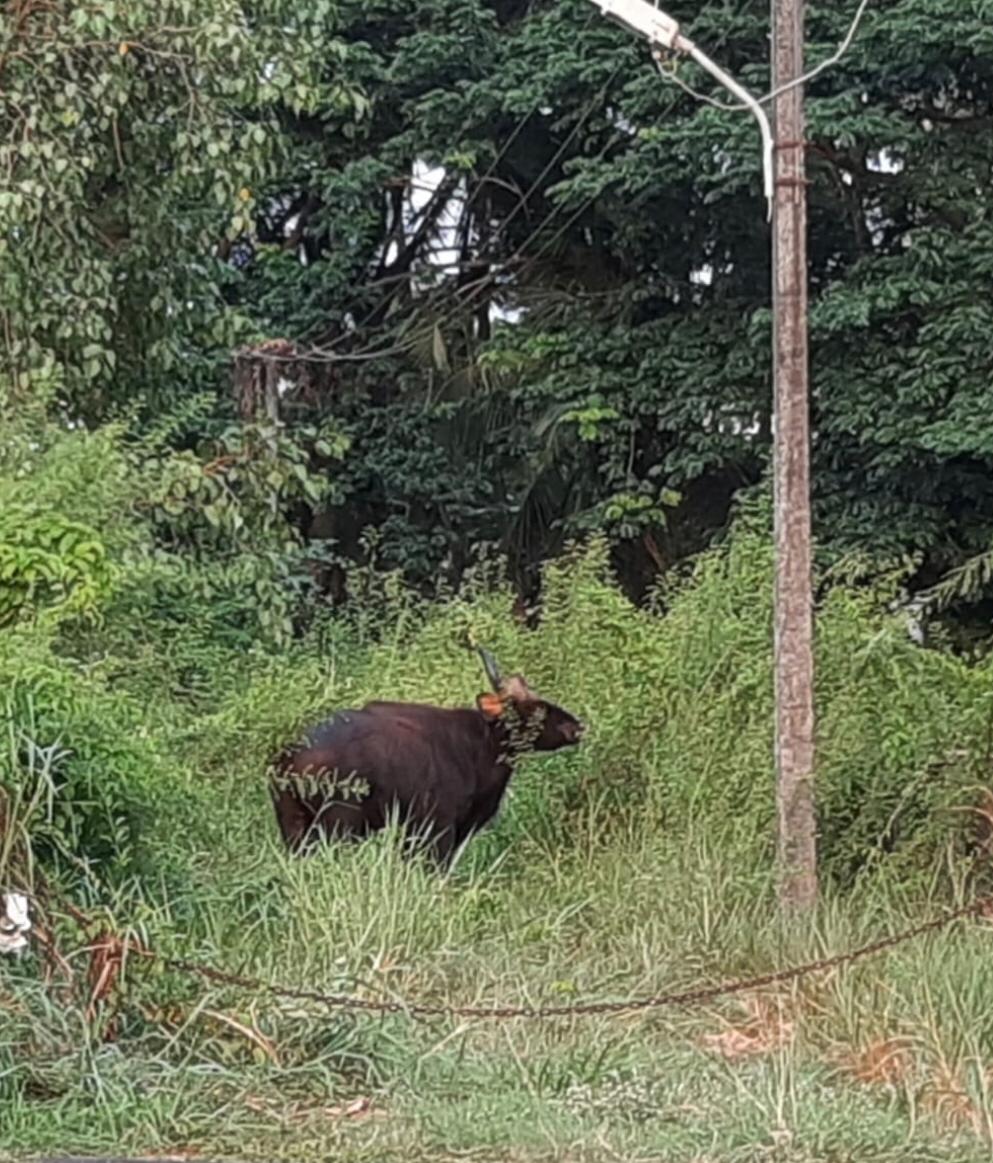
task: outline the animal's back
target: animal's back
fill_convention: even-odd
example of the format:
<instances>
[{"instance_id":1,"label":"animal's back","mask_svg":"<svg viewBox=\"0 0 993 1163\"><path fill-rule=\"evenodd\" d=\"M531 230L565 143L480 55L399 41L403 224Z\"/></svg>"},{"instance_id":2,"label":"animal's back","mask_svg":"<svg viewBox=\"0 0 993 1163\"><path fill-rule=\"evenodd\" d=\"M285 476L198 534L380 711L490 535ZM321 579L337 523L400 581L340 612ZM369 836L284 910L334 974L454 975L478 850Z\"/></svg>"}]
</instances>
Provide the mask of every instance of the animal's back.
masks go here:
<instances>
[{"instance_id":1,"label":"animal's back","mask_svg":"<svg viewBox=\"0 0 993 1163\"><path fill-rule=\"evenodd\" d=\"M417 724L396 715L385 726L382 718L366 708L342 711L310 729L299 743L284 750L275 762L276 769L286 774L323 777L333 775L343 778L351 776L373 780L378 785L392 785L413 765L423 762L424 732Z\"/></svg>"}]
</instances>

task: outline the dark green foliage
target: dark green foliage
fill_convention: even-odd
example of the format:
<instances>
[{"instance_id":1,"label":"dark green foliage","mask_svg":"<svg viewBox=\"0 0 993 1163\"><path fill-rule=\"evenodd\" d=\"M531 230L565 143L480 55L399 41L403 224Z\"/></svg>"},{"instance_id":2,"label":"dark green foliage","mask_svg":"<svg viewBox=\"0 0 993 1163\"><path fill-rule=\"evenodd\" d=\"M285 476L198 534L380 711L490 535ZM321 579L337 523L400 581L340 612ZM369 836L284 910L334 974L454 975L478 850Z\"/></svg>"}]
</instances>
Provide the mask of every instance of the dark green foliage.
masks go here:
<instances>
[{"instance_id":1,"label":"dark green foliage","mask_svg":"<svg viewBox=\"0 0 993 1163\"><path fill-rule=\"evenodd\" d=\"M264 301L267 327L334 346L315 374L327 385L322 404L358 430L343 482L351 502L331 522L350 555L362 524L384 529L384 560L427 578L445 561L463 566L465 542L500 541L521 566L554 552L571 529L604 528L618 543L630 583L702 546L725 523L732 494L764 473L770 429L769 271L755 129L749 117L703 104L657 76L638 42L577 1L531 7L383 9L375 21L343 5L337 31L361 47L359 72L371 113L361 130L309 120L285 125L294 156L319 158L320 184L294 176L313 196L295 225L311 262L291 276L285 255L260 251L235 293L246 312ZM948 3L937 21L929 4L872 5L844 59L811 82L808 105L816 529L827 557L855 548L887 559L915 551L928 578L989 544L993 523L986 410L989 254L982 204L993 143L985 6ZM767 86L767 4L670 6L695 38L757 92ZM384 254L402 188L418 159L442 166L466 193L454 232L442 237L434 204L408 245ZM814 4L808 8L809 61L825 58L846 32L853 12ZM430 295L411 296L410 273L425 277L427 255L442 243L457 250L461 267ZM494 306L526 313L514 327L489 322ZM676 62L680 75L700 88L710 85L692 66ZM278 289L289 276L301 290L280 302ZM486 281L494 263L505 263L509 277ZM360 325L346 336L340 326L348 312Z\"/></svg>"},{"instance_id":2,"label":"dark green foliage","mask_svg":"<svg viewBox=\"0 0 993 1163\"><path fill-rule=\"evenodd\" d=\"M302 692L328 691L315 651L332 643L367 694L390 690L373 643L432 633L405 586L449 596L494 547L508 556L513 584L579 534L604 533L626 589L643 591L725 528L733 500L765 485L769 430L768 246L753 125L738 112L704 103L656 75L639 43L580 4L317 5L302 17L281 4L217 3L195 33L186 1L56 17L34 5L1 24L10 182L0 195L6 328L0 533L0 620L29 639L49 694L29 708L35 680L10 653L11 720L55 743L72 674L92 672L94 708L121 698L122 738L139 739L135 708L152 705L190 768L201 754L230 767L240 745L215 724L245 729L239 699L273 653L272 709L255 708L269 747L304 714L280 693L298 671ZM868 562L858 585L895 559L930 581L958 565L933 602L977 597L988 581L993 443L986 420L989 249L980 195L990 157L990 82L982 6L949 5L937 25L918 2L871 7L845 59L812 81L809 101L812 329L817 527L824 566L856 547ZM532 669L540 687L549 658L597 657L567 683L581 698L586 674L625 659L600 710L625 706L602 754L595 801L574 759L526 815L559 844L591 801L622 815L633 803L676 821L734 798L751 828L766 808L767 653L766 573L740 564L761 542L738 539L720 565L705 557L696 584L748 606L687 640L676 664L666 645L688 602L671 576L658 641L604 579L550 571L538 638L512 632L511 654L541 642ZM875 646L859 671L822 679L823 716L843 715L853 750L828 751L823 836L829 869L844 882L873 854L927 835L941 794L927 765L947 762L947 723L976 738L970 678L886 632L887 660L944 700L936 735L917 724L891 756L869 743L922 696L879 700ZM756 91L767 85L765 5L675 10L696 37ZM688 703L659 718L671 690L702 700L739 645L744 661L696 762L740 771L741 786L666 774L658 748L686 749ZM826 585L824 616L860 635L883 598ZM814 5L809 12L810 60L824 57L847 29L850 14ZM280 335L298 342L266 362L241 353L230 384L224 371L235 343ZM69 778L89 803L100 761L78 746ZM425 166L441 167L414 218L408 196ZM109 805L145 795L123 775L108 784ZM732 762L745 722L756 732L748 764ZM190 69L199 77L194 115L183 121ZM690 65L673 63L689 84L706 85ZM623 700L646 688L664 693L637 705ZM430 266L439 248L452 252L450 269ZM114 807L97 806L95 820L123 819ZM329 619L327 591L349 614ZM972 757L951 781L977 776Z\"/></svg>"},{"instance_id":3,"label":"dark green foliage","mask_svg":"<svg viewBox=\"0 0 993 1163\"><path fill-rule=\"evenodd\" d=\"M474 847L478 860L508 847L526 863L538 851L566 852L592 831L604 840L643 827L676 836L703 822L720 829L744 860L768 865L773 835L771 631L771 556L759 509L747 512L728 545L701 558L691 576L668 582L661 613L636 609L616 586L602 538L546 567L540 624L530 631L509 617L514 598L493 562L481 561L441 604L424 604L395 576L372 570L357 579L354 603L330 619L311 590L287 588L276 530L249 490L228 500L225 519L162 549L143 491L154 483L182 478L190 463L184 454L159 457L151 479L141 474L142 451L104 434L49 437L49 452L31 466L50 521L58 524L72 505L85 515L105 512L108 588L93 591L88 605L66 602L43 608L44 618L14 623L0 646L7 739L2 783L16 802L39 804L26 827L44 864L92 897L121 891L137 877L143 894L179 893L172 907L186 908L191 871L205 852L254 851L259 834L275 835L263 776L270 755L332 709L382 697L467 705L485 684L466 637L489 644L507 669L521 670L539 693L562 703L591 724L590 741L574 754L530 760L520 774L501 823ZM826 883L845 887L877 866L906 877L929 876L938 850L969 837L948 812L971 804L974 786L988 781L989 670L912 644L899 620L880 613L896 587L825 579L818 631L820 856ZM61 569L75 559L72 539L49 550ZM273 613L300 624L295 639L283 633ZM74 464L82 489L60 474ZM92 457L100 458L105 477L89 472Z\"/></svg>"},{"instance_id":4,"label":"dark green foliage","mask_svg":"<svg viewBox=\"0 0 993 1163\"><path fill-rule=\"evenodd\" d=\"M576 531L605 530L628 588L642 592L654 573L704 546L726 523L732 497L764 476L770 435L769 266L755 127L748 116L700 101L657 74L640 43L580 0L541 3L313 4L304 17L279 3L198 9L205 37L186 31L187 4L133 6L61 22L42 6L3 23L7 141L19 141L25 104L45 112L30 143L8 147L12 168L1 197L6 379L17 403L41 397L89 420L120 411L144 430L165 405L198 403L197 418L168 437L209 457L233 413L225 367L237 342L288 336L317 359L286 366L285 438L326 484L279 501L303 535L330 543L333 590L363 552L363 532L378 528L378 561L429 587L464 570L476 545L499 544L522 577ZM916 1L870 5L847 54L808 86L815 525L825 561L853 548L887 561L912 553L925 583L988 549L993 530L991 447L987 410L990 244L983 206L993 143L988 4ZM767 87L767 3L670 5L693 37L758 93ZM825 59L847 31L853 11L812 3L807 12L809 62ZM317 451L312 431L325 425L351 439L330 461ZM687 62L672 62L682 79L710 93L711 83ZM184 121L189 70L199 70L193 119ZM523 314L514 326L498 322L495 309ZM442 249L452 265L431 266Z\"/></svg>"}]
</instances>

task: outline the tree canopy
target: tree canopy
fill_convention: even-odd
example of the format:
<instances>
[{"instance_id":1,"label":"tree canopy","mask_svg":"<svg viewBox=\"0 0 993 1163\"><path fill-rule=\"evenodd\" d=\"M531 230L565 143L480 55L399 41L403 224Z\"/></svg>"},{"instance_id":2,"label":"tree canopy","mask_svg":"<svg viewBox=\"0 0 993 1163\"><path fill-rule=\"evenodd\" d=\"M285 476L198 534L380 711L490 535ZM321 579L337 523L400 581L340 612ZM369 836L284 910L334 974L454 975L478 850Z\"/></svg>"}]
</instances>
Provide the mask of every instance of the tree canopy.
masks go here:
<instances>
[{"instance_id":1,"label":"tree canopy","mask_svg":"<svg viewBox=\"0 0 993 1163\"><path fill-rule=\"evenodd\" d=\"M764 484L770 440L769 253L755 125L693 65L674 59L655 70L646 47L581 0L378 3L226 0L72 4L20 0L0 14L0 110L4 131L0 216L4 390L8 408L40 407L73 423L121 422L139 440L154 430L208 471L196 488L238 492L250 462L272 486L270 501L336 576L367 554L425 584L458 574L482 545L506 550L521 576L578 532L606 530L631 589L705 545L726 523L733 500ZM854 549L886 561L910 556L925 582L988 551L993 535L993 431L987 418L990 312L991 14L990 0L886 1L869 7L845 56L810 82L807 101L815 530L825 560ZM757 94L769 89L767 3L671 4L689 34ZM855 8L811 3L807 15L809 64L828 58L848 30Z\"/></svg>"}]
</instances>

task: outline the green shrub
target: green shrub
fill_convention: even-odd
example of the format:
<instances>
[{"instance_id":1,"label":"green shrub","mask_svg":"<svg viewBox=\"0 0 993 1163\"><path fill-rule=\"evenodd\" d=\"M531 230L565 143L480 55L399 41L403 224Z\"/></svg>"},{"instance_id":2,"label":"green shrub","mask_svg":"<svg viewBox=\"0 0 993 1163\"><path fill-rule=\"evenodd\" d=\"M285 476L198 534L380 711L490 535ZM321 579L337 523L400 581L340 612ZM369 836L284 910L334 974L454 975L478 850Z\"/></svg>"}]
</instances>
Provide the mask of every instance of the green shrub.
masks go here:
<instances>
[{"instance_id":1,"label":"green shrub","mask_svg":"<svg viewBox=\"0 0 993 1163\"><path fill-rule=\"evenodd\" d=\"M49 643L32 641L23 633L5 642L0 654L0 795L9 803L35 805L27 824L34 857L63 883L72 884L89 902L101 901L110 890L141 884L154 893L179 886L176 876L188 861L197 813L189 798L189 780L181 764L171 760L162 740L153 738L143 706L50 654Z\"/></svg>"},{"instance_id":2,"label":"green shrub","mask_svg":"<svg viewBox=\"0 0 993 1163\"><path fill-rule=\"evenodd\" d=\"M511 618L512 596L495 562L483 561L459 592L430 604L373 568L355 578L351 607L337 613L315 608L303 591L286 591L282 605L305 628L290 641L275 634L258 606L290 568L267 536L166 545L143 513L149 482L125 472L120 439L74 433L33 454L44 521L85 524L104 546L108 584L92 587L86 608L36 590L0 637L0 795L12 827L0 847L0 879L29 850L58 888L119 928L137 929L157 951L304 988L473 1003L650 993L775 968L785 954L775 920L771 545L761 524L747 522L679 579L669 578L650 609L633 607L612 579L603 539L576 546L545 570L542 619L532 631ZM527 1093L556 1095L628 1058L647 1071L659 1037L672 1039L658 1014L644 1055L635 1032L647 1025L530 1027L520 1058L495 1027L479 1027L453 1038L397 1018L358 1017L221 988L134 958L117 993L117 1042L97 1048L84 987L56 1007L25 965L5 970L0 990L15 1016L0 1032L0 1095L20 1121L12 1141L44 1146L55 1103L60 1150L68 1133L105 1145L125 1128L137 1150L151 1140L215 1135L221 1117L243 1128L239 1095L273 1093L324 1104L328 1093L392 1089L394 1098L463 1085L466 1075L513 1094L517 1069L532 1070ZM914 645L887 609L894 583L824 578L817 619L818 803L824 908L797 959L861 942L907 922L906 904L961 891L966 815L979 783L990 783L991 668ZM358 846L331 846L305 862L282 852L265 781L269 755L333 709L383 697L468 705L486 683L470 640L489 646L501 663L590 724L583 747L522 762L500 815L447 876L402 858L390 833ZM919 1026L934 1002L922 965L951 999L975 971L976 949L938 970L939 951L906 950L897 984L907 1020ZM827 1013L854 1045L886 1026L886 1004L859 1007L859 971L829 979ZM943 1011L927 1042L936 1059L976 1028L971 1016ZM0 494L26 505L19 472L7 468ZM694 1042L701 1032L698 1014L678 1018ZM80 934L58 930L64 949L79 949Z\"/></svg>"},{"instance_id":3,"label":"green shrub","mask_svg":"<svg viewBox=\"0 0 993 1163\"><path fill-rule=\"evenodd\" d=\"M265 782L266 763L273 750L337 707L383 697L468 705L486 683L469 640L489 645L507 672L521 671L536 689L589 722L588 741L575 752L526 759L495 827L471 846L471 864L508 853L506 868L642 833L665 838L707 829L750 867L771 867L775 818L771 633L772 554L761 520L746 516L725 545L699 557L690 573L668 581L655 610L634 608L611 578L606 541L597 537L546 567L541 623L530 631L511 618L512 597L495 562L483 560L459 592L429 604L403 588L396 576L356 575L350 609L308 617L305 633L280 646L253 609L261 599L252 581L274 561L270 536L197 550L161 547L143 513L141 497L155 491L130 464L120 433L57 435L7 448L0 494L23 506L28 476L45 504L17 536L52 546L64 569L79 569L83 606L22 588L18 601L52 616L7 632L0 646L0 671L8 736L2 777L8 789L38 776L26 755L45 754L55 793L36 847L44 860L86 869L91 894L140 878L153 898L182 869L195 869L199 888L210 882L212 859L237 861L275 830ZM912 644L898 619L884 613L894 583L827 580L817 618L818 800L821 863L826 882L846 886L874 869L927 877L959 824L987 764L991 695L989 668ZM74 561L78 540L41 537L41 528L83 528L75 512L97 531L99 584Z\"/></svg>"},{"instance_id":4,"label":"green shrub","mask_svg":"<svg viewBox=\"0 0 993 1163\"><path fill-rule=\"evenodd\" d=\"M342 626L331 647L314 637L281 657L258 661L247 681L202 721L203 760L221 797L237 792L254 830L271 825L261 774L267 754L333 709L379 696L468 706L484 681L477 657L464 648L467 632L494 650L506 671L521 670L536 689L579 714L591 725L587 742L576 752L527 759L513 781L506 806L494 830L474 846L490 854L509 845L525 853L534 845L547 854L635 828L676 836L704 826L729 838L744 862L770 863L775 816L771 648L771 556L766 539L746 532L699 561L691 576L669 590L663 615L634 608L610 579L605 543L597 540L547 569L542 623L531 632L509 618L511 595L502 589L463 594L433 608L396 607L393 620L381 619L379 641L361 643ZM898 619L884 613L885 592L837 586L828 590L818 616L818 796L822 869L828 882L849 886L860 871L881 865L927 876L955 829L952 808L966 806L984 762L991 681L987 670L912 644Z\"/></svg>"}]
</instances>

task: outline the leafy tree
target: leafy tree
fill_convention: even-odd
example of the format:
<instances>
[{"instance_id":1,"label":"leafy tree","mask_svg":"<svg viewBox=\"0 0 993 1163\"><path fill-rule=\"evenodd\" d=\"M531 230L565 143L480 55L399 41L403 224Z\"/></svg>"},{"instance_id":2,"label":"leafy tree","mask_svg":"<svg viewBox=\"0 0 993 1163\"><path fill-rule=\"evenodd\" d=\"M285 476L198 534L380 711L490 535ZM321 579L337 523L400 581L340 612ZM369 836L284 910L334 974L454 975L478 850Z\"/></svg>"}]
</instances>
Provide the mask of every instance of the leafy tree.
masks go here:
<instances>
[{"instance_id":1,"label":"leafy tree","mask_svg":"<svg viewBox=\"0 0 993 1163\"><path fill-rule=\"evenodd\" d=\"M0 11L0 291L4 343L0 378L17 403L40 391L74 417L89 421L144 401L153 410L211 385L235 340L251 332L251 323L225 306L223 252L255 212L257 185L278 162L280 112L309 110L325 99L328 48L326 0L300 8L280 0L138 0L71 3L66 0L17 0ZM351 92L339 80L336 93Z\"/></svg>"},{"instance_id":2,"label":"leafy tree","mask_svg":"<svg viewBox=\"0 0 993 1163\"><path fill-rule=\"evenodd\" d=\"M748 115L716 105L657 75L644 45L579 0L322 4L297 12L284 2L53 5L21 0L0 17L5 174L0 196L6 381L24 397L42 390L86 422L142 406L140 429L183 406L169 439L210 464L236 436L228 374L233 350L265 380L265 407L241 407L251 424L281 420L284 447L327 484L279 501L299 529L343 564L363 554L367 530L377 530L378 561L426 582L461 571L476 545L499 543L524 573L576 531L605 528L631 587L702 546L724 525L734 497L766 476L770 426L768 243L754 126ZM846 55L808 86L816 531L825 557L855 548L888 558L912 554L924 583L988 550L993 534L987 389L988 256L985 187L992 151L989 0L873 4ZM766 3L677 3L672 14L756 93L768 87ZM808 6L808 61L833 53L854 11ZM665 69L707 96L714 89L692 64L675 60Z\"/></svg>"},{"instance_id":3,"label":"leafy tree","mask_svg":"<svg viewBox=\"0 0 993 1163\"><path fill-rule=\"evenodd\" d=\"M571 0L540 5L379 6L374 15L344 3L336 26L360 67L371 115L358 127L310 114L285 121L295 165L272 180L283 216L267 217L235 293L242 308L311 350L319 407L362 423L345 480L350 506L322 525L354 545L357 522L381 525L393 560L422 573L478 540L500 540L526 562L550 552L571 529L606 526L620 545L639 543L630 568L676 561L722 526L733 494L765 473L770 431L769 265L754 125L747 115L715 106L660 78L638 41ZM858 547L884 556L917 552L932 575L988 541L993 532L985 396L988 380L984 186L992 149L987 4L944 4L938 20L931 5L913 0L868 9L848 54L808 86L816 526L827 553ZM767 88L767 4L670 6L692 34L756 92ZM809 61L825 59L845 34L854 11L814 4L808 10ZM438 192L414 215L418 166L443 167ZM708 92L709 83L692 64L672 62L680 79ZM441 272L429 262L439 248L453 261Z\"/></svg>"}]
</instances>

